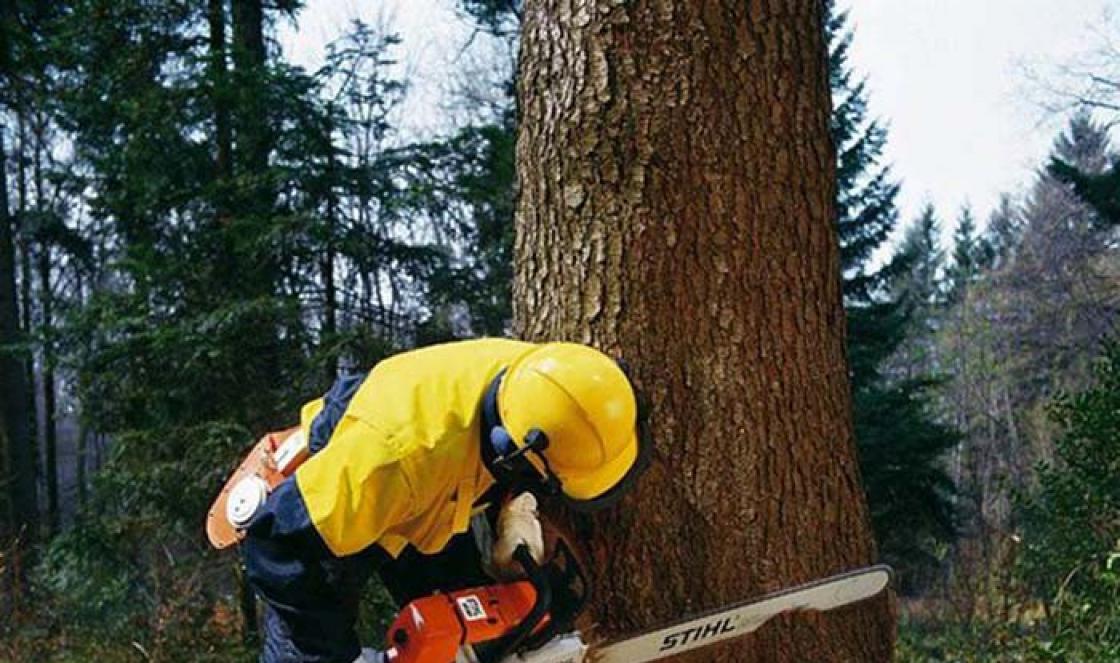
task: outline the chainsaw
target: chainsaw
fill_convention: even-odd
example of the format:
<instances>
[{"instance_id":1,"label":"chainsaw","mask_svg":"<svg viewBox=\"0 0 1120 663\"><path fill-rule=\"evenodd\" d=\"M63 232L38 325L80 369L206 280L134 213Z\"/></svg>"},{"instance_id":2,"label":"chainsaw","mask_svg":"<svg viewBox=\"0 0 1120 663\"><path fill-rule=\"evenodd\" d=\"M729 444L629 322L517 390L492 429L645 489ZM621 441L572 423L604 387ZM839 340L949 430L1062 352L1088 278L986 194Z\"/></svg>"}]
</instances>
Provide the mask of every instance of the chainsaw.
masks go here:
<instances>
[{"instance_id":1,"label":"chainsaw","mask_svg":"<svg viewBox=\"0 0 1120 663\"><path fill-rule=\"evenodd\" d=\"M825 611L871 598L887 587L892 576L888 566L879 565L844 573L676 621L627 638L600 644L587 642L572 625L587 598L586 581L566 544L561 541L547 564L538 565L523 545L513 555L524 570L527 579L424 597L407 604L388 629L384 663L642 663L665 658L751 633L777 615L802 610Z\"/></svg>"},{"instance_id":2,"label":"chainsaw","mask_svg":"<svg viewBox=\"0 0 1120 663\"><path fill-rule=\"evenodd\" d=\"M540 565L523 545L513 555L524 572L524 579L427 596L405 605L389 628L382 660L386 663L642 663L672 656L751 633L777 615L803 610L825 611L865 600L883 591L891 581L891 568L881 565L858 569L674 621L630 637L603 643L585 640L574 623L589 598L588 583L568 543L561 537L553 543L551 557ZM237 543L244 537L244 528L267 498L268 494L311 454L299 428L266 435L258 441L224 486L208 513L207 532L211 544L221 549Z\"/></svg>"}]
</instances>

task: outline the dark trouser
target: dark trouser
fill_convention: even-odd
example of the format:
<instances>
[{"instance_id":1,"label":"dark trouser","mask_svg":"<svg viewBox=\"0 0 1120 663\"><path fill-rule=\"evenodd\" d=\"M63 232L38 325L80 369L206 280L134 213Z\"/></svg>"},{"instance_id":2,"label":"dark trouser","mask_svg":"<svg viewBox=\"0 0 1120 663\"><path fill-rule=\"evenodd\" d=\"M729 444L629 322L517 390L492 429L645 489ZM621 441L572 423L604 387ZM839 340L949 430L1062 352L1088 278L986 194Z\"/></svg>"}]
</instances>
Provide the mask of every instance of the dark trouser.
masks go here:
<instances>
[{"instance_id":1,"label":"dark trouser","mask_svg":"<svg viewBox=\"0 0 1120 663\"><path fill-rule=\"evenodd\" d=\"M262 621L263 646L260 663L351 663L350 653L341 653L352 648L362 589L371 574L390 558L380 547L374 546L359 554L342 558L326 559L318 562L322 580L321 587L330 593L336 602L327 610L302 609L294 610L263 600L264 609ZM308 647L314 647L314 653L309 652Z\"/></svg>"},{"instance_id":2,"label":"dark trouser","mask_svg":"<svg viewBox=\"0 0 1120 663\"><path fill-rule=\"evenodd\" d=\"M467 533L453 537L443 551L434 555L424 555L409 547L394 560L376 545L357 555L320 561L326 582L340 601L339 609L332 611L332 622L340 618L344 622L314 625L307 622L308 615L301 615L299 628L307 625L326 638L340 632L353 632L357 620L361 594L368 579L374 571L378 572L384 585L399 608L411 601L441 591L451 591L492 583L483 571L480 556L471 535ZM309 656L298 648L294 642L289 620L285 620L272 605L264 601L262 663L336 663L337 659ZM376 648L384 647L384 642L371 642L363 644Z\"/></svg>"}]
</instances>

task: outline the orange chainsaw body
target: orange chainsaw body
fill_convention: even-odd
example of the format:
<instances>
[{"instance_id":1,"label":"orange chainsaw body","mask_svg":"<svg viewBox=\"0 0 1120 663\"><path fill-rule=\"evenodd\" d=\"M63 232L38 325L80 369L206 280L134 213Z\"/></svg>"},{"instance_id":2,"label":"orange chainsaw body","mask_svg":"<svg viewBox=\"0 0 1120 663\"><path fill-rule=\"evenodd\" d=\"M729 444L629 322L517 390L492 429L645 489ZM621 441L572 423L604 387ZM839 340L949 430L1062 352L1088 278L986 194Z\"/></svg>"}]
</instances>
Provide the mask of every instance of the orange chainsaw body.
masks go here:
<instances>
[{"instance_id":1,"label":"orange chainsaw body","mask_svg":"<svg viewBox=\"0 0 1120 663\"><path fill-rule=\"evenodd\" d=\"M223 549L240 542L244 536L244 531L231 522L228 516L229 502L234 490L247 479L258 478L269 493L295 470L309 455L309 450L298 426L284 431L268 433L258 441L228 480L208 512L206 530L209 541L216 549Z\"/></svg>"},{"instance_id":2,"label":"orange chainsaw body","mask_svg":"<svg viewBox=\"0 0 1120 663\"><path fill-rule=\"evenodd\" d=\"M409 603L398 615L387 634L388 646L385 659L389 663L454 663L460 650L467 646L475 646L495 641L511 632L531 613L538 594L529 581L518 581L505 584L481 587L425 597ZM543 628L548 622L547 615L538 627Z\"/></svg>"}]
</instances>

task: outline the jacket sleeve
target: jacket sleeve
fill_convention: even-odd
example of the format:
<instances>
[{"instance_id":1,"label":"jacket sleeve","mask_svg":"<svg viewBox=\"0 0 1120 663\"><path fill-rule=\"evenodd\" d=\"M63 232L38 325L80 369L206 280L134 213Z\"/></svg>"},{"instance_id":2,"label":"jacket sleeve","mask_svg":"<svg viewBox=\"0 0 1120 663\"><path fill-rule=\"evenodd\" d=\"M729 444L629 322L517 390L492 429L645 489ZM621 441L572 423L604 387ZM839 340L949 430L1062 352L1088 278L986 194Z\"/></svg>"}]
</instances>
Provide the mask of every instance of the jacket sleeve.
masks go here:
<instances>
[{"instance_id":1,"label":"jacket sleeve","mask_svg":"<svg viewBox=\"0 0 1120 663\"><path fill-rule=\"evenodd\" d=\"M341 595L342 589L331 582L325 562L344 556L351 556L370 548L386 530L408 518L412 507L412 496L393 447L375 429L352 417L341 419L328 445L305 462L292 477L281 483L249 525L243 547L248 579L285 625L302 661L353 661L360 649L353 629L354 617Z\"/></svg>"}]
</instances>

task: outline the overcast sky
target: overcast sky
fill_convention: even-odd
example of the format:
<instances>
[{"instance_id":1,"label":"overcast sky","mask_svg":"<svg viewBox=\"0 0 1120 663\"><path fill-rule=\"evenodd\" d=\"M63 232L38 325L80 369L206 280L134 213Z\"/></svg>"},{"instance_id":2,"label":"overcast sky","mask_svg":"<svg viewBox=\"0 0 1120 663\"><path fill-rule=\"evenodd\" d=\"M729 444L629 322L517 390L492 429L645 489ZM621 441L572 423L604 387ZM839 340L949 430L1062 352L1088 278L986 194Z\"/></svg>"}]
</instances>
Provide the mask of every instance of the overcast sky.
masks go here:
<instances>
[{"instance_id":1,"label":"overcast sky","mask_svg":"<svg viewBox=\"0 0 1120 663\"><path fill-rule=\"evenodd\" d=\"M1089 46L1109 4L1120 8L1120 2L1105 0L847 0L856 32L852 55L855 68L869 78L872 112L887 122L890 130L887 155L903 185L900 203L906 220L927 200L933 202L943 219L955 217L960 206L969 201L983 220L1002 192L1021 192L1046 154L1060 123L1040 110L1023 67L1063 62ZM386 19L403 39L401 57L414 83L412 95L400 117L409 128L419 131L439 130L446 115L441 108L447 72L465 64L463 49L471 33L456 17L452 0L308 0L296 26L284 26L280 38L291 58L310 67L320 62L323 45L339 33L350 17L357 16L373 24Z\"/></svg>"},{"instance_id":2,"label":"overcast sky","mask_svg":"<svg viewBox=\"0 0 1120 663\"><path fill-rule=\"evenodd\" d=\"M1044 70L1079 54L1093 43L1109 2L1102 0L850 0L854 30L853 65L868 77L873 112L888 123L890 131L886 155L903 181L902 208L909 219L925 200L933 201L943 217L954 217L960 206L969 201L983 219L1003 192L1015 193L1024 187L1047 153L1062 122L1039 109L1040 92L1023 70L1028 66Z\"/></svg>"}]
</instances>

